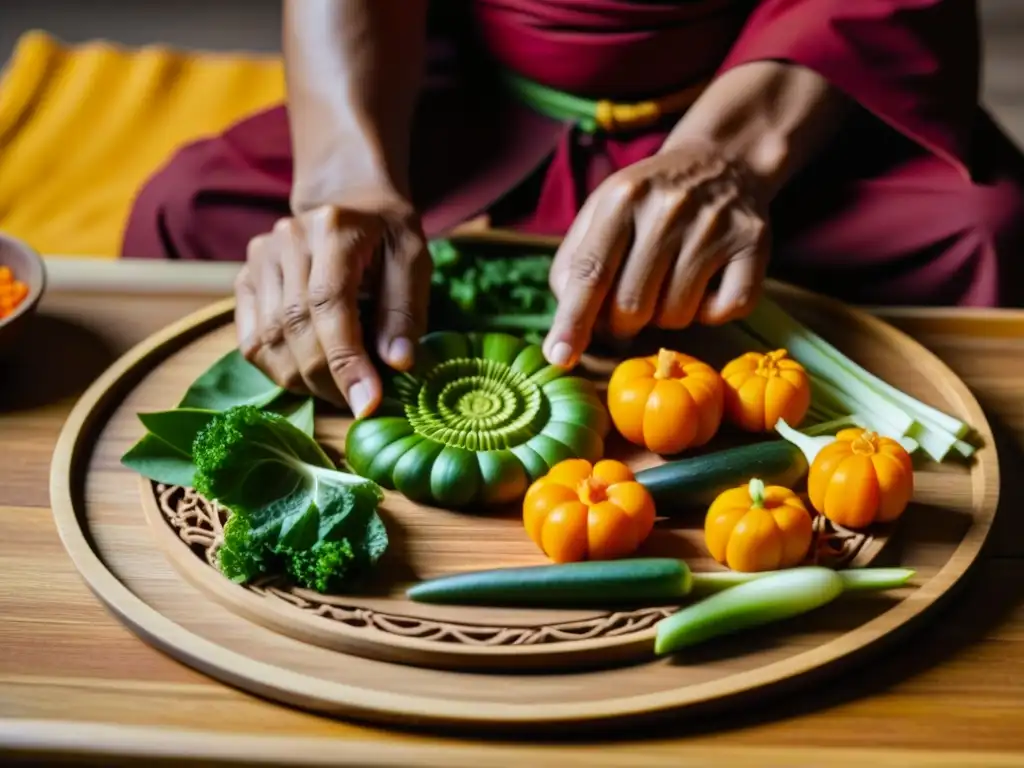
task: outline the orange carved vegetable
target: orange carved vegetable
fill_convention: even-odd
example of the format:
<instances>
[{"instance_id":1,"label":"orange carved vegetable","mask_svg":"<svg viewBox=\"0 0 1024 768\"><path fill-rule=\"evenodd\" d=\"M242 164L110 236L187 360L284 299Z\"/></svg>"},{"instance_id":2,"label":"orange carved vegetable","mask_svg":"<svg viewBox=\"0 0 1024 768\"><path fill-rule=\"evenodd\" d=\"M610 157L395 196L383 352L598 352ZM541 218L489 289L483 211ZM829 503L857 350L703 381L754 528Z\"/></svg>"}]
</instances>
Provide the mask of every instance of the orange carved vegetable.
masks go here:
<instances>
[{"instance_id":1,"label":"orange carved vegetable","mask_svg":"<svg viewBox=\"0 0 1024 768\"><path fill-rule=\"evenodd\" d=\"M705 538L708 549L714 559L735 571L751 572L775 570L797 566L804 560L810 548L813 536L811 516L798 495L783 486L765 486L760 479L752 479L747 485L727 490L720 494L710 506L705 521Z\"/></svg>"},{"instance_id":2,"label":"orange carved vegetable","mask_svg":"<svg viewBox=\"0 0 1024 768\"><path fill-rule=\"evenodd\" d=\"M787 356L787 350L781 349L766 354L749 352L731 361L722 369L721 374L725 387L725 414L729 421L742 429L753 432L771 431L781 417L792 426L798 426L810 408L811 396L809 377L801 364Z\"/></svg>"},{"instance_id":3,"label":"orange carved vegetable","mask_svg":"<svg viewBox=\"0 0 1024 768\"><path fill-rule=\"evenodd\" d=\"M656 356L628 359L617 366L609 382L608 391L608 408L615 427L627 440L657 453L670 454L706 444L720 428L724 404L724 387L720 376L711 366L690 356L663 348Z\"/></svg>"},{"instance_id":4,"label":"orange carved vegetable","mask_svg":"<svg viewBox=\"0 0 1024 768\"><path fill-rule=\"evenodd\" d=\"M588 560L608 560L623 557L633 553L651 532L655 518L654 502L645 488L634 480L634 475L628 467L618 461L602 460L593 465L582 459L568 459L557 464L544 476L535 481L527 491L523 504L524 525L531 538L552 561L560 563Z\"/></svg>"},{"instance_id":5,"label":"orange carved vegetable","mask_svg":"<svg viewBox=\"0 0 1024 768\"><path fill-rule=\"evenodd\" d=\"M820 450L811 465L808 475L808 495L814 508L833 522L850 529L860 529L877 522L891 522L901 516L913 495L914 482L911 456L898 441L857 428L840 430L834 441Z\"/></svg>"}]
</instances>

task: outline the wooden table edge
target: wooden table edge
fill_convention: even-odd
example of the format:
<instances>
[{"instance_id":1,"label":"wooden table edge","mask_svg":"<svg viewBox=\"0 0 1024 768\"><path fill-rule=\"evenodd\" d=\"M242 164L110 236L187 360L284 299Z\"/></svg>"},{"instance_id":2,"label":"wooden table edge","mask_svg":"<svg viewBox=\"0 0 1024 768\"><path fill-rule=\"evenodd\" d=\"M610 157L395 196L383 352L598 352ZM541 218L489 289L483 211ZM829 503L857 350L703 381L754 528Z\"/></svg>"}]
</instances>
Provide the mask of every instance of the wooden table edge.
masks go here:
<instances>
[{"instance_id":1,"label":"wooden table edge","mask_svg":"<svg viewBox=\"0 0 1024 768\"><path fill-rule=\"evenodd\" d=\"M563 745L554 747L463 742L444 745L370 739L341 739L325 737L254 736L246 733L213 734L192 729L98 724L80 721L27 720L0 718L0 755L39 759L65 757L120 760L243 761L255 764L284 764L307 766L433 766L524 765L524 760L543 766L556 759L560 768L587 767L622 764L613 761L628 758L630 766L672 766L705 765L709 759L733 765L787 766L814 765L825 758L832 768L849 765L860 767L873 761L878 766L972 766L976 768L1019 766L1024 762L1024 752L979 752L851 747L688 745L682 754L675 743L645 744L645 755L632 743L598 745L568 752Z\"/></svg>"}]
</instances>

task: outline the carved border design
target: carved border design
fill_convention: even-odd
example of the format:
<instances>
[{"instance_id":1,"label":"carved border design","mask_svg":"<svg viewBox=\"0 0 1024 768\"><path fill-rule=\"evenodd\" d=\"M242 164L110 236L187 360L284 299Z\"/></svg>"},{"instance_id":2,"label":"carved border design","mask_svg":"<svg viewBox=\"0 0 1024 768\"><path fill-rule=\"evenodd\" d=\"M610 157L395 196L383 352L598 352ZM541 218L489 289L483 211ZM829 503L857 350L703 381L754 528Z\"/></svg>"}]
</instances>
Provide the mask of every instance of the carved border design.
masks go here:
<instances>
[{"instance_id":1,"label":"carved border design","mask_svg":"<svg viewBox=\"0 0 1024 768\"><path fill-rule=\"evenodd\" d=\"M269 600L279 601L304 612L357 629L369 628L402 637L441 643L488 647L550 644L626 636L647 629L675 611L676 607L648 607L635 610L611 612L583 620L519 627L509 627L447 621L437 621L340 603L336 598L296 587L276 576L249 583L245 588ZM160 514L182 542L209 567L217 569L217 551L221 543L227 512L220 505L208 501L192 489L151 483ZM865 535L826 526L823 518L817 518L815 525L816 540L812 555L814 561L840 566L854 558L867 540Z\"/></svg>"}]
</instances>

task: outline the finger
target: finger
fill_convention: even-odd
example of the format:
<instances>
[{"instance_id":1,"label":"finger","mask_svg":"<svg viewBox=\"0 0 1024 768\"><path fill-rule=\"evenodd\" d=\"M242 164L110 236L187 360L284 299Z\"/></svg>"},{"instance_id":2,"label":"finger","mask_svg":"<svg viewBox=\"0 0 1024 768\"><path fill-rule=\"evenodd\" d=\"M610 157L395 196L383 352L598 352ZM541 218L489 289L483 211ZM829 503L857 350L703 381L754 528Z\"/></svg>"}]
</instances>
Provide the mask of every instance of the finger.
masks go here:
<instances>
[{"instance_id":1,"label":"finger","mask_svg":"<svg viewBox=\"0 0 1024 768\"><path fill-rule=\"evenodd\" d=\"M737 212L737 216L745 219L742 225L749 234L745 245L730 257L723 271L719 288L705 297L700 312L700 322L711 325L723 324L747 315L756 303L760 295L766 274L769 257L770 237L762 219L744 212Z\"/></svg>"},{"instance_id":2,"label":"finger","mask_svg":"<svg viewBox=\"0 0 1024 768\"><path fill-rule=\"evenodd\" d=\"M682 245L668 282L662 295L656 321L658 326L665 329L682 329L691 324L696 316L710 281L724 262L726 254L723 245L728 239L732 220L729 210L734 198L729 196L704 206L693 223L683 235Z\"/></svg>"},{"instance_id":3,"label":"finger","mask_svg":"<svg viewBox=\"0 0 1024 768\"><path fill-rule=\"evenodd\" d=\"M273 380L281 386L292 391L300 391L304 388L298 366L285 340L283 314L283 280L280 262L280 242L279 231L275 228L270 247L257 262L256 267L259 276L256 294L257 306L259 347L254 362Z\"/></svg>"},{"instance_id":4,"label":"finger","mask_svg":"<svg viewBox=\"0 0 1024 768\"><path fill-rule=\"evenodd\" d=\"M544 347L545 356L552 364L567 368L573 366L590 342L595 322L625 254L632 231L632 189L610 190L595 207L590 225L578 242L571 253L568 271L551 330L547 336Z\"/></svg>"},{"instance_id":5,"label":"finger","mask_svg":"<svg viewBox=\"0 0 1024 768\"><path fill-rule=\"evenodd\" d=\"M307 292L311 317L332 378L357 418L372 412L381 400L381 386L379 378L364 349L357 302L359 286L364 272L380 239L380 232L361 215L326 208L312 214L304 224L311 253L311 265Z\"/></svg>"},{"instance_id":6,"label":"finger","mask_svg":"<svg viewBox=\"0 0 1024 768\"><path fill-rule=\"evenodd\" d=\"M549 285L556 298L560 300L565 291L570 273L570 267L573 256L579 249L584 237L590 229L594 210L600 199L599 195L593 193L586 200L575 218L556 252L549 275Z\"/></svg>"},{"instance_id":7,"label":"finger","mask_svg":"<svg viewBox=\"0 0 1024 768\"><path fill-rule=\"evenodd\" d=\"M326 356L321 346L312 321L307 294L311 265L311 258L304 234L296 221L292 219L279 231L280 241L282 284L282 321L285 340L307 390L319 399L339 405L344 405L344 399L334 382L327 365Z\"/></svg>"},{"instance_id":8,"label":"finger","mask_svg":"<svg viewBox=\"0 0 1024 768\"><path fill-rule=\"evenodd\" d=\"M653 319L666 278L673 265L681 247L680 221L686 219L687 209L694 207L692 195L679 195L652 202L641 209L636 219L634 239L617 284L609 314L609 329L616 338L622 339L634 337Z\"/></svg>"},{"instance_id":9,"label":"finger","mask_svg":"<svg viewBox=\"0 0 1024 768\"><path fill-rule=\"evenodd\" d=\"M416 231L406 230L384 255L379 324L378 353L386 363L397 370L407 370L413 365L415 345L426 330L432 263L425 239Z\"/></svg>"},{"instance_id":10,"label":"finger","mask_svg":"<svg viewBox=\"0 0 1024 768\"><path fill-rule=\"evenodd\" d=\"M249 266L245 264L239 272L234 282L235 304L234 317L239 350L248 361L252 362L259 348L259 344L257 332L257 311L256 290L252 280Z\"/></svg>"}]
</instances>

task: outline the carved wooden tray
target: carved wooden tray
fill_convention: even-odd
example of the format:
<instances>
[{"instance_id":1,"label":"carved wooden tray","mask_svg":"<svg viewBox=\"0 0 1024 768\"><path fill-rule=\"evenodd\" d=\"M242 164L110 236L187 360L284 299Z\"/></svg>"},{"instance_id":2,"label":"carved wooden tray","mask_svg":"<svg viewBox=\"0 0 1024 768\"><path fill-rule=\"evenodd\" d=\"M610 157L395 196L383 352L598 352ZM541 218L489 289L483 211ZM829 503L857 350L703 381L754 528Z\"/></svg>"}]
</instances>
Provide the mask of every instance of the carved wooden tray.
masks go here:
<instances>
[{"instance_id":1,"label":"carved wooden tray","mask_svg":"<svg viewBox=\"0 0 1024 768\"><path fill-rule=\"evenodd\" d=\"M119 464L120 455L142 432L135 413L172 407L192 380L233 344L230 302L215 305L152 337L115 364L83 397L66 424L52 467L52 499L61 535L78 568L102 600L143 637L188 664L253 692L322 711L406 722L488 726L559 725L626 719L746 697L830 669L863 653L908 624L947 593L972 563L990 527L998 496L997 459L987 421L960 379L917 343L873 318L805 292L772 286L776 298L860 362L899 387L974 424L985 444L973 466L925 466L919 471L915 500L892 536L840 538L831 559L842 564L903 564L919 571L913 583L899 592L844 599L798 621L721 641L677 659L651 660L655 622L674 608L667 606L625 612L485 609L418 605L401 597L409 582L453 571L545 562L524 534L516 513L475 515L422 507L390 493L381 511L394 543L377 570L382 576L362 595L324 596L272 581L242 587L228 582L210 565L223 513L190 490L144 482ZM683 557L696 571L717 568L703 550L700 514L659 525L643 553ZM320 410L316 436L330 448L340 449L349 420ZM638 468L660 460L613 443L609 451ZM715 361L700 330L678 345ZM599 378L614 361L590 358L586 366Z\"/></svg>"}]
</instances>

